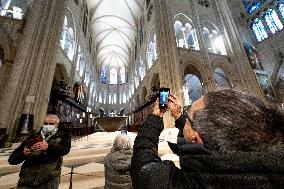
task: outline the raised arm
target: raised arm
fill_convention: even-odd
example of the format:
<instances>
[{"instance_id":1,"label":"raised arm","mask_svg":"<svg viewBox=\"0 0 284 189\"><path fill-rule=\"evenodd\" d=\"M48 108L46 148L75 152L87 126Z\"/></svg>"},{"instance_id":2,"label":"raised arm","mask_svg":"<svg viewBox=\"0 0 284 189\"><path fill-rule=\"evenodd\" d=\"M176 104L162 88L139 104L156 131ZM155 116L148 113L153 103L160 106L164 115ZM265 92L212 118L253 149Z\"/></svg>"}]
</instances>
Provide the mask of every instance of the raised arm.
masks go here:
<instances>
[{"instance_id":1,"label":"raised arm","mask_svg":"<svg viewBox=\"0 0 284 189\"><path fill-rule=\"evenodd\" d=\"M172 161L162 161L158 155L158 148L159 136L162 131L164 126L162 117L164 112L159 112L157 104L154 109L153 114L147 116L141 127L137 136L134 143L133 151L131 175L132 177L133 188L149 188L153 189L158 188L175 188L175 185L182 182L182 171L177 168Z\"/></svg>"}]
</instances>

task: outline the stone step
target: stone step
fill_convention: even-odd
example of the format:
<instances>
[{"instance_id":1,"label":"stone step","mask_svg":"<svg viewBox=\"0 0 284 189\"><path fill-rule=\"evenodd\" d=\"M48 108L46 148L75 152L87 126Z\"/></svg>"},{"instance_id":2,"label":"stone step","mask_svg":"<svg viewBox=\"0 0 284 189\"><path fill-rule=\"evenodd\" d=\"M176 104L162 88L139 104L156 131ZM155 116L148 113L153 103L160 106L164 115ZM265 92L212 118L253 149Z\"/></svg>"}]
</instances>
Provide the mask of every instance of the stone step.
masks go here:
<instances>
[{"instance_id":1,"label":"stone step","mask_svg":"<svg viewBox=\"0 0 284 189\"><path fill-rule=\"evenodd\" d=\"M104 185L104 166L103 164L95 163L90 163L73 169L73 170L72 178L73 188L80 188L86 189L90 188L103 187ZM15 188L19 179L19 172L15 173L0 177L0 189L2 189ZM62 168L62 169L60 181L60 187L58 188L64 188L68 186L69 187L71 172L71 168L65 167ZM82 185L78 184L83 183L81 184L87 187L78 187ZM77 187L76 186L77 184L79 186Z\"/></svg>"},{"instance_id":2,"label":"stone step","mask_svg":"<svg viewBox=\"0 0 284 189\"><path fill-rule=\"evenodd\" d=\"M101 153L103 154L91 154L79 156L67 156L63 158L63 166L67 166L71 167L74 163L76 165L81 164L85 164L95 162L101 162L103 163L106 153ZM1 164L0 167L0 175L12 173L17 172L19 172L22 164L16 165L9 165L8 162L4 164Z\"/></svg>"}]
</instances>

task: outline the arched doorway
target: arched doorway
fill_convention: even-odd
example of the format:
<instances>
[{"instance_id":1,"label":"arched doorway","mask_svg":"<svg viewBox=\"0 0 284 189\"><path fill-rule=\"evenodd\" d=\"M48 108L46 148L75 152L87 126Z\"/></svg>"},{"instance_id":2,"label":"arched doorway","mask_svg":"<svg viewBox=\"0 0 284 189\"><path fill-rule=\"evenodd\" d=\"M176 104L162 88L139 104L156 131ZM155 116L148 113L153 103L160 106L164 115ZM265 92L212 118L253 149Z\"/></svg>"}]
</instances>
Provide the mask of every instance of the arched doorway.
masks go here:
<instances>
[{"instance_id":1,"label":"arched doorway","mask_svg":"<svg viewBox=\"0 0 284 189\"><path fill-rule=\"evenodd\" d=\"M203 84L202 81L202 77L199 71L195 66L191 65L190 65L186 67L184 73L184 83L183 87L184 99L184 104L185 106L189 105L193 102L195 101L202 96L202 92L203 92L202 88Z\"/></svg>"}]
</instances>

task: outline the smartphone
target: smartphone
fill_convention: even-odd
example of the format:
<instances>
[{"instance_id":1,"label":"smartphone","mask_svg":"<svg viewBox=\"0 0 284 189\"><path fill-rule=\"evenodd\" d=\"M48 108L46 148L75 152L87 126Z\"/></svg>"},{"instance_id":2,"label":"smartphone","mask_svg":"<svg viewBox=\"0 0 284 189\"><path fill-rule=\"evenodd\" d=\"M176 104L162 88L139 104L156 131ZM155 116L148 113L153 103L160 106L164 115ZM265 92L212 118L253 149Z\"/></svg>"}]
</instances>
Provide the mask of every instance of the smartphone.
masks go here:
<instances>
[{"instance_id":1,"label":"smartphone","mask_svg":"<svg viewBox=\"0 0 284 189\"><path fill-rule=\"evenodd\" d=\"M168 88L160 88L159 93L159 107L160 109L164 109L168 107L167 105L169 94L170 96L170 89Z\"/></svg>"}]
</instances>

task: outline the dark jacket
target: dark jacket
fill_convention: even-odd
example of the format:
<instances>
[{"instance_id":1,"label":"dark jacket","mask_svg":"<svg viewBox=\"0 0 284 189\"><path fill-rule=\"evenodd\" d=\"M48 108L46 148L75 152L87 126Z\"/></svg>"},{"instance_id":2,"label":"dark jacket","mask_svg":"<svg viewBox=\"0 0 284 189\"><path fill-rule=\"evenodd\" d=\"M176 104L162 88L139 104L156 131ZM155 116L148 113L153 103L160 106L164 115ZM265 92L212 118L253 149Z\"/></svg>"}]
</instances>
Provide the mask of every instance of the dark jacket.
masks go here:
<instances>
[{"instance_id":1,"label":"dark jacket","mask_svg":"<svg viewBox=\"0 0 284 189\"><path fill-rule=\"evenodd\" d=\"M131 189L132 187L131 177L130 174L131 164L132 150L122 150L120 151L111 151L105 158L105 164L104 162L105 170L105 189Z\"/></svg>"},{"instance_id":2,"label":"dark jacket","mask_svg":"<svg viewBox=\"0 0 284 189\"><path fill-rule=\"evenodd\" d=\"M187 188L238 188L242 189L247 188L251 189L272 188L284 188L284 149L283 145L276 146L259 152L244 152L220 154L209 150L203 145L192 143L185 143L177 147L176 151L179 153L181 169L177 168L172 161L162 161L158 155L158 148L159 136L163 129L163 119L154 115L149 115L144 122L134 142L131 173L133 186L134 189L147 188L151 189L166 188L178 189Z\"/></svg>"},{"instance_id":3,"label":"dark jacket","mask_svg":"<svg viewBox=\"0 0 284 189\"><path fill-rule=\"evenodd\" d=\"M8 160L10 165L16 165L24 162L21 168L20 174L20 178L18 184L20 186L26 185L29 186L33 186L41 184L45 182L53 179L60 176L61 173L62 157L63 156L69 153L71 146L71 141L70 136L64 133L58 131L54 135L49 138L47 142L48 143L48 147L47 151L35 152L28 156L24 156L23 152L25 145L26 140L22 142L18 148L14 150L14 151L10 156ZM40 136L40 132L36 134ZM31 136L26 139L30 139Z\"/></svg>"}]
</instances>

